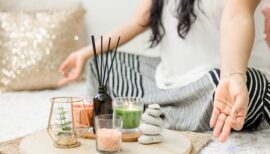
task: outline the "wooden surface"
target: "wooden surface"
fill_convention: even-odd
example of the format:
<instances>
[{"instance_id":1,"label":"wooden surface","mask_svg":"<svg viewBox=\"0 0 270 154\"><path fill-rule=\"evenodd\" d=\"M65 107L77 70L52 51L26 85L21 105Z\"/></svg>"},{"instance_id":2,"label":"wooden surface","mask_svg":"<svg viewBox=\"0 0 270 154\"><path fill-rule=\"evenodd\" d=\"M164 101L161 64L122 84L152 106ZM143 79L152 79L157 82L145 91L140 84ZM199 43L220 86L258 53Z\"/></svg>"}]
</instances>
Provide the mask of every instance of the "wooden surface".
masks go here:
<instances>
[{"instance_id":1,"label":"wooden surface","mask_svg":"<svg viewBox=\"0 0 270 154\"><path fill-rule=\"evenodd\" d=\"M184 136L180 132L168 130L163 130L162 134L164 138L164 140L162 143L150 145L142 145L136 142L130 143L123 143L122 150L119 154L139 154L137 153L144 154L189 154L191 149L191 142ZM20 145L20 150L21 154L91 154L98 154L97 150L96 152L95 142L94 140L80 139L81 145L80 147L72 149L58 149L53 146L53 143L46 131L42 131L31 135L23 139Z\"/></svg>"}]
</instances>

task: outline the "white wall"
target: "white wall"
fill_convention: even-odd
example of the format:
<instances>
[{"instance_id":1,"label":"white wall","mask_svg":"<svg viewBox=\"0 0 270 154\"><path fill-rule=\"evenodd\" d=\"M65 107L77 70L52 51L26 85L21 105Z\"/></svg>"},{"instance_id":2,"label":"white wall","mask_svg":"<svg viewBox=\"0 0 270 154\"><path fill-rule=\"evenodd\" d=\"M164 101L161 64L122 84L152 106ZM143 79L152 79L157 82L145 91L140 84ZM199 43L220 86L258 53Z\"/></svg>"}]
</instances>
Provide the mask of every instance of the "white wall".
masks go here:
<instances>
[{"instance_id":1,"label":"white wall","mask_svg":"<svg viewBox=\"0 0 270 154\"><path fill-rule=\"evenodd\" d=\"M90 33L98 36L104 34L109 31L120 25L122 23L129 20L134 15L139 4L141 0L83 0L83 1L89 12L88 13L87 19L90 23ZM142 35L139 36L129 43L123 47L121 49L125 51L129 51L151 56L155 56L158 55L157 49L149 49L149 32L147 32Z\"/></svg>"},{"instance_id":2,"label":"white wall","mask_svg":"<svg viewBox=\"0 0 270 154\"><path fill-rule=\"evenodd\" d=\"M54 9L68 6L73 4L73 2L82 2L84 6L87 10L86 18L86 35L89 41L90 35L94 34L97 36L103 35L107 32L113 29L131 18L135 12L136 9L140 2L140 0L0 0L0 7L3 9L8 11L13 10L36 10L52 8ZM139 36L129 43L121 48L119 50L150 56L158 56L158 49L149 49L149 42L148 44L149 37L149 33L147 32Z\"/></svg>"}]
</instances>

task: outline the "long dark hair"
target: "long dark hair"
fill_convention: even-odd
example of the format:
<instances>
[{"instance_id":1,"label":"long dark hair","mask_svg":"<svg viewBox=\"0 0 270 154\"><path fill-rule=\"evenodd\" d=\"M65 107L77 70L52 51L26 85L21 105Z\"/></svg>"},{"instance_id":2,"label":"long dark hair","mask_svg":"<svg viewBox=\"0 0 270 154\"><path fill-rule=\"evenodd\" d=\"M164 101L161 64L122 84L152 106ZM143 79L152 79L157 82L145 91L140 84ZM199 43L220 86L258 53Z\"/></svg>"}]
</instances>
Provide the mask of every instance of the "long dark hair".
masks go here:
<instances>
[{"instance_id":1,"label":"long dark hair","mask_svg":"<svg viewBox=\"0 0 270 154\"><path fill-rule=\"evenodd\" d=\"M185 38L188 33L190 29L192 24L193 24L197 17L194 11L194 6L195 0L179 0L179 3L176 12L176 17L179 21L177 27L178 34L180 38L185 39ZM162 14L164 3L165 0L152 0L152 6L150 14L150 19L148 25L151 29L152 33L152 35L150 39L151 45L150 47L153 47L159 44L161 41L166 32L162 22Z\"/></svg>"}]
</instances>

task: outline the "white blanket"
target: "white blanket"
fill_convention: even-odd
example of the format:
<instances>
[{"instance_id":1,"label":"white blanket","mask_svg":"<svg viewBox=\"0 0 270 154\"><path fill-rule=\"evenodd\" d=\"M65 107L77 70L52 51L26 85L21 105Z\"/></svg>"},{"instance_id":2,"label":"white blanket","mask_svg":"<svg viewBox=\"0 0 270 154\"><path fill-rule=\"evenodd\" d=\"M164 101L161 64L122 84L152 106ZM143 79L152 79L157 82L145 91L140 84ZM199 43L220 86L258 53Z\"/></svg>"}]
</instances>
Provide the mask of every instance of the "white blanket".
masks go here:
<instances>
[{"instance_id":1,"label":"white blanket","mask_svg":"<svg viewBox=\"0 0 270 154\"><path fill-rule=\"evenodd\" d=\"M78 82L62 88L57 90L48 90L28 92L29 91L17 92L0 93L0 142L21 137L46 128L47 126L49 114L50 106L49 98L57 96L78 96L82 97L86 96L86 88L84 82Z\"/></svg>"}]
</instances>

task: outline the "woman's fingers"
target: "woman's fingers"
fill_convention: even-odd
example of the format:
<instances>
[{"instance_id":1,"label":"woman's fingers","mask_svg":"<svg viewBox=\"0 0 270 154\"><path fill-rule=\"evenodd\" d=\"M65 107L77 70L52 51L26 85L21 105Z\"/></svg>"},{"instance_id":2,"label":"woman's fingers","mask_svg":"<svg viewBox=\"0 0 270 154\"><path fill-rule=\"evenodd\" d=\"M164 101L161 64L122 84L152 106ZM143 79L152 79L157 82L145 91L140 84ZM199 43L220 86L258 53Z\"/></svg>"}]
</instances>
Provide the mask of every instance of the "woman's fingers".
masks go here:
<instances>
[{"instance_id":1,"label":"woman's fingers","mask_svg":"<svg viewBox=\"0 0 270 154\"><path fill-rule=\"evenodd\" d=\"M232 128L235 130L239 131L243 128L245 119L245 117L238 117L232 120Z\"/></svg>"},{"instance_id":2,"label":"woman's fingers","mask_svg":"<svg viewBox=\"0 0 270 154\"><path fill-rule=\"evenodd\" d=\"M249 99L247 95L243 94L238 96L237 97L231 111L231 115L233 123L232 122L233 129L237 130L241 130L244 124L244 121L247 114L248 106L248 104L247 106Z\"/></svg>"},{"instance_id":3,"label":"woman's fingers","mask_svg":"<svg viewBox=\"0 0 270 154\"><path fill-rule=\"evenodd\" d=\"M211 128L215 127L217 121L219 116L221 113L222 112L226 114L227 115L231 114L230 113L230 109L231 110L230 106L225 103L225 101L221 100L215 99L214 107L210 121L210 126Z\"/></svg>"},{"instance_id":4,"label":"woman's fingers","mask_svg":"<svg viewBox=\"0 0 270 154\"><path fill-rule=\"evenodd\" d=\"M73 81L73 79L68 77L62 79L58 82L58 86L64 86L65 85L69 82Z\"/></svg>"},{"instance_id":5,"label":"woman's fingers","mask_svg":"<svg viewBox=\"0 0 270 154\"><path fill-rule=\"evenodd\" d=\"M221 112L220 111L217 107L214 107L210 121L210 127L213 128L215 127L217 120Z\"/></svg>"},{"instance_id":6,"label":"woman's fingers","mask_svg":"<svg viewBox=\"0 0 270 154\"><path fill-rule=\"evenodd\" d=\"M66 84L79 78L80 73L78 72L70 72L70 73L58 82L58 86L62 86Z\"/></svg>"},{"instance_id":7,"label":"woman's fingers","mask_svg":"<svg viewBox=\"0 0 270 154\"><path fill-rule=\"evenodd\" d=\"M79 78L80 75L84 64L82 59L78 59L75 54L71 54L62 64L59 69L60 72L63 73L64 78L62 79L58 82L58 86L62 86L66 84Z\"/></svg>"},{"instance_id":8,"label":"woman's fingers","mask_svg":"<svg viewBox=\"0 0 270 154\"><path fill-rule=\"evenodd\" d=\"M66 72L68 71L66 71L70 64L71 64L71 60L70 55L61 65L59 69L59 72L62 72L64 75Z\"/></svg>"},{"instance_id":9,"label":"woman's fingers","mask_svg":"<svg viewBox=\"0 0 270 154\"><path fill-rule=\"evenodd\" d=\"M214 137L218 137L220 134L224 125L225 121L227 117L224 113L221 113L218 118L218 119L214 128L214 132L213 133Z\"/></svg>"},{"instance_id":10,"label":"woman's fingers","mask_svg":"<svg viewBox=\"0 0 270 154\"><path fill-rule=\"evenodd\" d=\"M224 126L221 133L218 138L219 138L220 142L225 142L228 138L230 134L231 130L231 124L232 120L230 116L229 115L226 119Z\"/></svg>"},{"instance_id":11,"label":"woman's fingers","mask_svg":"<svg viewBox=\"0 0 270 154\"><path fill-rule=\"evenodd\" d=\"M240 112L244 106L242 105L246 104L242 101L244 101L242 97L241 99L241 96L239 96L236 98L236 102L233 104L232 109L230 115L233 117L231 118L236 118L237 116Z\"/></svg>"},{"instance_id":12,"label":"woman's fingers","mask_svg":"<svg viewBox=\"0 0 270 154\"><path fill-rule=\"evenodd\" d=\"M242 129L244 125L244 122L246 118L246 115L247 109L241 109L240 112L239 110L235 116L231 116L232 119L231 124L233 129L238 131Z\"/></svg>"}]
</instances>

